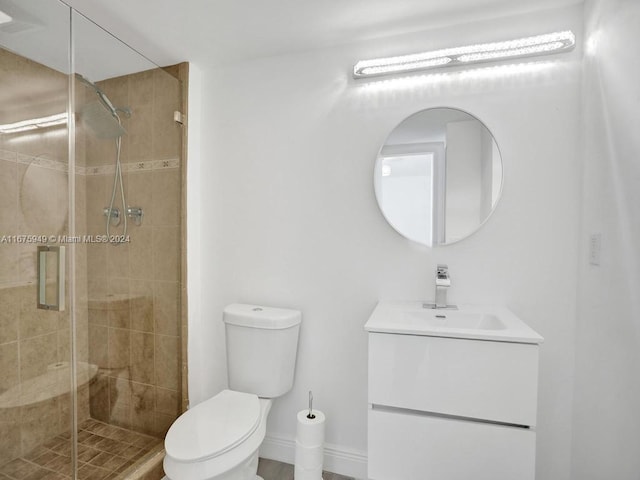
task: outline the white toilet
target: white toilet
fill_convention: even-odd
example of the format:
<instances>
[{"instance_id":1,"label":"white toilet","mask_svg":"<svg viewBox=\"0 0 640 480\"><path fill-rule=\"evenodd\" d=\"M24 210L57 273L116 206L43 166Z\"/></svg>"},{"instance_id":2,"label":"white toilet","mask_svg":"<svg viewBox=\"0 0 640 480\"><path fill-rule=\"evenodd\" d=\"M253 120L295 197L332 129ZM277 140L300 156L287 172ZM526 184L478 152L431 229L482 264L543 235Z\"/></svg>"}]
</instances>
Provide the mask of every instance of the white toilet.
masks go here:
<instances>
[{"instance_id":1,"label":"white toilet","mask_svg":"<svg viewBox=\"0 0 640 480\"><path fill-rule=\"evenodd\" d=\"M224 308L229 388L190 409L179 417L170 428L165 439L165 451L164 468L167 478L173 480L257 480L258 449L264 439L267 419L273 398L281 396L290 390L293 384L301 312L294 310L264 307L253 305L233 304Z\"/></svg>"}]
</instances>

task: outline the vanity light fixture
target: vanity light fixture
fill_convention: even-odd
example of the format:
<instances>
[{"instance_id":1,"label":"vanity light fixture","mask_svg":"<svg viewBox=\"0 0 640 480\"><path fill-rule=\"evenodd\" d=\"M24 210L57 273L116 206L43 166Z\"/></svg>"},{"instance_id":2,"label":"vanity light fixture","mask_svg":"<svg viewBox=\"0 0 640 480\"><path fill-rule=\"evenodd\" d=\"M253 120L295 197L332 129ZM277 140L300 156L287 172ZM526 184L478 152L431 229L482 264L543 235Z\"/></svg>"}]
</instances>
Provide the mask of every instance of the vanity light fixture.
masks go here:
<instances>
[{"instance_id":1,"label":"vanity light fixture","mask_svg":"<svg viewBox=\"0 0 640 480\"><path fill-rule=\"evenodd\" d=\"M360 61L354 66L353 75L355 79L402 73L406 73L444 67L465 65L507 59L512 59L570 51L575 47L575 36L571 30L505 41L457 47L400 56Z\"/></svg>"},{"instance_id":2,"label":"vanity light fixture","mask_svg":"<svg viewBox=\"0 0 640 480\"><path fill-rule=\"evenodd\" d=\"M45 128L57 125L67 124L67 113L61 113L50 116L26 120L9 124L0 125L0 133L9 134L21 132L41 128Z\"/></svg>"},{"instance_id":3,"label":"vanity light fixture","mask_svg":"<svg viewBox=\"0 0 640 480\"><path fill-rule=\"evenodd\" d=\"M13 19L12 17L1 10L0 11L0 24L8 23L12 21Z\"/></svg>"}]
</instances>

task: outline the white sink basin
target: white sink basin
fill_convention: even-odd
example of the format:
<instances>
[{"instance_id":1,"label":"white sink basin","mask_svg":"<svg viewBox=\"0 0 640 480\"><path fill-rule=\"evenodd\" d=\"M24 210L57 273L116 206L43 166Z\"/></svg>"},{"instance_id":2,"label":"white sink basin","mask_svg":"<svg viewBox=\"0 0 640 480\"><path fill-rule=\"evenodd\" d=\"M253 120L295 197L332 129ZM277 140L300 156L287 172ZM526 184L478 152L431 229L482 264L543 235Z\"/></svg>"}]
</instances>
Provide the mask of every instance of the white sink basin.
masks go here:
<instances>
[{"instance_id":1,"label":"white sink basin","mask_svg":"<svg viewBox=\"0 0 640 480\"><path fill-rule=\"evenodd\" d=\"M544 339L505 307L460 305L458 310L434 309L424 307L422 302L380 301L376 307L365 325L365 330L372 332L474 339L499 341L506 342L540 344Z\"/></svg>"}]
</instances>

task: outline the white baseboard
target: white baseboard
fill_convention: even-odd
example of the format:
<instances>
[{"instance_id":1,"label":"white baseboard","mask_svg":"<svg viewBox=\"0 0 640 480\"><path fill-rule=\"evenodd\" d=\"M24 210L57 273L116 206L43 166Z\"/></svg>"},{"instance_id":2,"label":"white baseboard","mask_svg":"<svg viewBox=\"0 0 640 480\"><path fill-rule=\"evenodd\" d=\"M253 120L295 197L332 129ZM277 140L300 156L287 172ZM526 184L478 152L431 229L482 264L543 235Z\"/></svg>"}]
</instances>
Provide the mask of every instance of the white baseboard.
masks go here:
<instances>
[{"instance_id":1,"label":"white baseboard","mask_svg":"<svg viewBox=\"0 0 640 480\"><path fill-rule=\"evenodd\" d=\"M366 453L331 444L325 444L324 449L324 458L323 469L327 471L360 479L367 479L367 458ZM272 436L267 435L260 448L260 457L279 461L291 464L294 464L295 458L295 440L287 438Z\"/></svg>"}]
</instances>

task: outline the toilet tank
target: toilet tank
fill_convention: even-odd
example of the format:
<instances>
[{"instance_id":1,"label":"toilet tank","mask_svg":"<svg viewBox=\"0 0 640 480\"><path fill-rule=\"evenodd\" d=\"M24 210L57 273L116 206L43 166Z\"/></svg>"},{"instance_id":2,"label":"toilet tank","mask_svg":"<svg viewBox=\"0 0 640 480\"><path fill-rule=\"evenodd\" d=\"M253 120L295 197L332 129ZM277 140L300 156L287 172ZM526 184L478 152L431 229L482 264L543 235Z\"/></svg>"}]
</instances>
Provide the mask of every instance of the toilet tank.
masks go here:
<instances>
[{"instance_id":1,"label":"toilet tank","mask_svg":"<svg viewBox=\"0 0 640 480\"><path fill-rule=\"evenodd\" d=\"M296 310L241 304L233 304L225 307L223 317L225 327L229 389L255 394L263 398L271 398L278 397L286 393L292 388L296 362L298 338L302 312Z\"/></svg>"}]
</instances>

